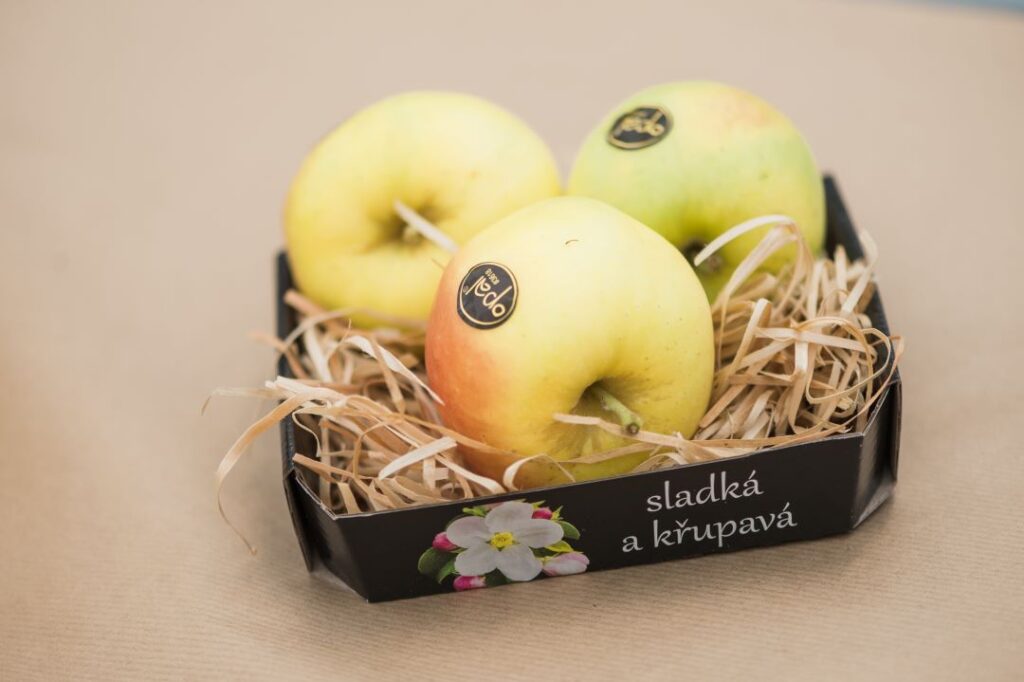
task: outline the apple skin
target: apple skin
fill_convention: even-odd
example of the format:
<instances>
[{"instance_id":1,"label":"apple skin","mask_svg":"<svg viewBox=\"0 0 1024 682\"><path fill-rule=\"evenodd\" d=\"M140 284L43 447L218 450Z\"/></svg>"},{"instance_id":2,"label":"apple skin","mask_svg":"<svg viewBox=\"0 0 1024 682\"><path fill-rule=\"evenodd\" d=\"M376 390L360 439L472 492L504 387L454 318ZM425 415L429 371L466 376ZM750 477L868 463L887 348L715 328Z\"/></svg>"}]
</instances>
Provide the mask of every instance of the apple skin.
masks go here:
<instances>
[{"instance_id":1,"label":"apple skin","mask_svg":"<svg viewBox=\"0 0 1024 682\"><path fill-rule=\"evenodd\" d=\"M427 319L438 280L450 254L429 241L403 239L404 222L393 212L396 199L423 215L459 245L500 218L535 201L562 193L557 165L546 144L521 120L489 101L465 94L426 91L405 93L381 101L357 113L324 138L306 158L290 190L285 210L285 231L290 263L298 286L308 297L327 309L360 308L416 320ZM357 325L374 326L380 319L356 314Z\"/></svg>"},{"instance_id":2,"label":"apple skin","mask_svg":"<svg viewBox=\"0 0 1024 682\"><path fill-rule=\"evenodd\" d=\"M748 92L716 82L695 81L663 84L640 91L611 111L584 141L568 181L568 194L594 197L619 208L652 228L682 250L694 243L707 243L738 223L765 214L783 214L795 219L812 251L817 252L824 244L824 185L810 148L792 122L770 104ZM657 142L640 148L624 149L610 143L607 135L621 116L640 107L658 107L669 114L672 126ZM764 235L767 227L749 233L727 244L719 253L722 263L716 272L701 266L697 270L711 299L728 280L728 276ZM796 255L792 245L772 256L764 268L776 272Z\"/></svg>"},{"instance_id":3,"label":"apple skin","mask_svg":"<svg viewBox=\"0 0 1024 682\"><path fill-rule=\"evenodd\" d=\"M500 456L481 448L461 448L471 469L499 480L508 465L522 457L543 453L558 461L610 450L628 443L624 438L589 426L569 425L554 421L554 413L571 413L617 420L584 390L597 382L643 419L644 430L692 435L709 402L714 368L713 331L708 302L699 281L681 253L659 235L636 220L602 202L580 197L561 197L543 201L512 214L481 233L459 250L444 272L428 324L425 359L431 387L445 400L440 413L447 426L488 446L514 452L515 456ZM513 274L517 285L514 309L499 326L481 329L468 325L458 312L462 280L479 263L498 263ZM568 465L578 481L628 472L648 455L643 452L597 463ZM516 482L526 488L566 481L555 466L531 460L521 469Z\"/></svg>"}]
</instances>

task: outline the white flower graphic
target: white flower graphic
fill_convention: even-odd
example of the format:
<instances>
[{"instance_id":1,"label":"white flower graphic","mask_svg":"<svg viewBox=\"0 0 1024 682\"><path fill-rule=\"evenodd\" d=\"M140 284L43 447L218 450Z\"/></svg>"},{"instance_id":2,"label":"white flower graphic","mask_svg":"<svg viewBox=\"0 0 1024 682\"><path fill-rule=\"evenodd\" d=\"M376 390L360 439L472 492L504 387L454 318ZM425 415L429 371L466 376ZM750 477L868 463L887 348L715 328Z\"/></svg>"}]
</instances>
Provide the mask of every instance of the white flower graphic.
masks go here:
<instances>
[{"instance_id":1,"label":"white flower graphic","mask_svg":"<svg viewBox=\"0 0 1024 682\"><path fill-rule=\"evenodd\" d=\"M471 516L457 519L445 531L448 539L456 545L465 549L455 559L454 569L462 576L482 576L497 569L510 581L530 581L542 571L542 562L533 554L533 548L545 547L558 542L563 538L563 528L557 523L546 519L532 518L534 511L533 505L519 501L508 501L500 504L489 511L485 517Z\"/></svg>"}]
</instances>

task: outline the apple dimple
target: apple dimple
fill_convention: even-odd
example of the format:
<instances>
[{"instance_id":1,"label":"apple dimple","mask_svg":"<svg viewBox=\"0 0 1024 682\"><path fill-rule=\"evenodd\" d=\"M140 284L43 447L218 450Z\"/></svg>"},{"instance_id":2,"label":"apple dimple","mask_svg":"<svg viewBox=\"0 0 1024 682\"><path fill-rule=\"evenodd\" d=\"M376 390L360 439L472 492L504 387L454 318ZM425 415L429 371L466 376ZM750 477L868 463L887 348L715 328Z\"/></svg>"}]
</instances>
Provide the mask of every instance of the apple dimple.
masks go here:
<instances>
[{"instance_id":1,"label":"apple dimple","mask_svg":"<svg viewBox=\"0 0 1024 682\"><path fill-rule=\"evenodd\" d=\"M706 276L710 276L719 272L725 265L723 258L719 253L715 253L708 257L699 265L695 265L696 258L707 245L706 242L700 239L692 239L682 246L680 250L687 261L695 270L699 275Z\"/></svg>"},{"instance_id":2,"label":"apple dimple","mask_svg":"<svg viewBox=\"0 0 1024 682\"><path fill-rule=\"evenodd\" d=\"M387 216L379 221L381 238L376 245L391 245L398 244L404 246L417 247L429 242L420 231L410 224L393 209ZM408 207L425 220L435 226L444 218L443 213L433 205L429 203L409 203Z\"/></svg>"}]
</instances>

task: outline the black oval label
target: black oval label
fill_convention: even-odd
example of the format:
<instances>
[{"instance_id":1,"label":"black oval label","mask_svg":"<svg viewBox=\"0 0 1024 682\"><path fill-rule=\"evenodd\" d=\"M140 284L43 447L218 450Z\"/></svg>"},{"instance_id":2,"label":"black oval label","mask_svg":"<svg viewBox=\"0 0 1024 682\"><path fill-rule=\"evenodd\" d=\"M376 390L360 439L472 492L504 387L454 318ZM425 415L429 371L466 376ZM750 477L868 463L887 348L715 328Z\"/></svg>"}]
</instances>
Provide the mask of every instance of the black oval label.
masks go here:
<instances>
[{"instance_id":1,"label":"black oval label","mask_svg":"<svg viewBox=\"0 0 1024 682\"><path fill-rule=\"evenodd\" d=\"M516 305L518 290L515 278L509 269L497 263L485 262L473 266L461 281L458 292L458 311L461 318L470 326L480 329L494 328L505 322L511 315Z\"/></svg>"},{"instance_id":2,"label":"black oval label","mask_svg":"<svg viewBox=\"0 0 1024 682\"><path fill-rule=\"evenodd\" d=\"M607 135L607 140L611 145L624 149L638 149L650 146L658 142L668 134L672 127L672 121L668 112L660 107L638 107L617 118Z\"/></svg>"}]
</instances>

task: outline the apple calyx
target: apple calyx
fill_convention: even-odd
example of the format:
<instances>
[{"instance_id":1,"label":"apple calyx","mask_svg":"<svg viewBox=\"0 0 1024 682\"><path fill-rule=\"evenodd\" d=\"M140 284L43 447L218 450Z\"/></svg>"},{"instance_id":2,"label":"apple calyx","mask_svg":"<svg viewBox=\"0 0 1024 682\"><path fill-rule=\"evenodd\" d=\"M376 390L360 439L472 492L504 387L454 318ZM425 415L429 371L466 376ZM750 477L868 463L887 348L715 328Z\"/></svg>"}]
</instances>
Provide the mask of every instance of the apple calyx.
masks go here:
<instances>
[{"instance_id":1,"label":"apple calyx","mask_svg":"<svg viewBox=\"0 0 1024 682\"><path fill-rule=\"evenodd\" d=\"M408 243L416 243L419 237L424 238L446 251L453 253L458 250L458 245L446 234L417 212L400 201L396 199L393 204L394 212L406 223L402 233L402 240Z\"/></svg>"},{"instance_id":2,"label":"apple calyx","mask_svg":"<svg viewBox=\"0 0 1024 682\"><path fill-rule=\"evenodd\" d=\"M587 389L593 396L597 398L602 408L614 414L628 435L637 435L641 429L643 421L641 417L630 409L606 389L597 384L593 384Z\"/></svg>"}]
</instances>

